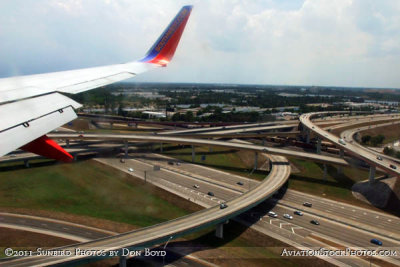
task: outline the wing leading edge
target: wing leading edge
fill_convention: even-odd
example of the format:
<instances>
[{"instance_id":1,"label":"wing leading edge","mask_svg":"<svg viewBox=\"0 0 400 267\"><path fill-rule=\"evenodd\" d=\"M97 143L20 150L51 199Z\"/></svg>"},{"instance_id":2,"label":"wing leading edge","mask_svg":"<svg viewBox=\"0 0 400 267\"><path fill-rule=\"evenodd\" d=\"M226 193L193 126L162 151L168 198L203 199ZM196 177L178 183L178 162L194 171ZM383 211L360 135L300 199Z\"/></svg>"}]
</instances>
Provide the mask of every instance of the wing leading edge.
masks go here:
<instances>
[{"instance_id":1,"label":"wing leading edge","mask_svg":"<svg viewBox=\"0 0 400 267\"><path fill-rule=\"evenodd\" d=\"M70 158L69 154L46 139L45 134L66 123L76 118L74 109L79 108L80 104L58 93L70 93L74 94L89 90L130 78L152 69L165 66L171 61L191 12L193 6L184 6L153 45L144 58L138 61L121 64L75 70L0 79L0 115L3 120L0 124L0 157L20 147L29 151L61 160ZM48 153L49 150L60 151L68 156L51 156L55 153ZM53 148L44 148L49 145Z\"/></svg>"}]
</instances>

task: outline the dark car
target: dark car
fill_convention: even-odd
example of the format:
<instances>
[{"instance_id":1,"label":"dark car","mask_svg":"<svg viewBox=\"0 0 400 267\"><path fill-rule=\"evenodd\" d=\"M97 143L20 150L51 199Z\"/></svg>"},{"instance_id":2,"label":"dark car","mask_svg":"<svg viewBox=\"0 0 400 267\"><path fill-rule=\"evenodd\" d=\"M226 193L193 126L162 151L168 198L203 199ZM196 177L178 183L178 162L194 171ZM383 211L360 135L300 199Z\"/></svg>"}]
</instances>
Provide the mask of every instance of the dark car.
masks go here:
<instances>
[{"instance_id":1,"label":"dark car","mask_svg":"<svg viewBox=\"0 0 400 267\"><path fill-rule=\"evenodd\" d=\"M243 184L243 182L239 182L241 181L237 182L238 185L242 186Z\"/></svg>"},{"instance_id":2,"label":"dark car","mask_svg":"<svg viewBox=\"0 0 400 267\"><path fill-rule=\"evenodd\" d=\"M305 202L304 201L303 206L309 207L312 207L312 204L309 202Z\"/></svg>"},{"instance_id":3,"label":"dark car","mask_svg":"<svg viewBox=\"0 0 400 267\"><path fill-rule=\"evenodd\" d=\"M395 165L391 164L390 163L390 167L393 169L397 169L397 167Z\"/></svg>"},{"instance_id":4,"label":"dark car","mask_svg":"<svg viewBox=\"0 0 400 267\"><path fill-rule=\"evenodd\" d=\"M320 223L316 220L311 220L310 223L315 225L319 225Z\"/></svg>"},{"instance_id":5,"label":"dark car","mask_svg":"<svg viewBox=\"0 0 400 267\"><path fill-rule=\"evenodd\" d=\"M211 192L206 193L210 196L214 196L214 193L210 191Z\"/></svg>"},{"instance_id":6,"label":"dark car","mask_svg":"<svg viewBox=\"0 0 400 267\"><path fill-rule=\"evenodd\" d=\"M224 209L228 207L228 205L224 203L221 203L220 205L220 209Z\"/></svg>"},{"instance_id":7,"label":"dark car","mask_svg":"<svg viewBox=\"0 0 400 267\"><path fill-rule=\"evenodd\" d=\"M374 238L373 240L372 238L370 242L377 245L382 246L382 242L379 240Z\"/></svg>"},{"instance_id":8,"label":"dark car","mask_svg":"<svg viewBox=\"0 0 400 267\"><path fill-rule=\"evenodd\" d=\"M294 211L294 214L299 216L303 216L303 213L300 211L296 211L298 210Z\"/></svg>"},{"instance_id":9,"label":"dark car","mask_svg":"<svg viewBox=\"0 0 400 267\"><path fill-rule=\"evenodd\" d=\"M174 165L175 164L171 161L168 161L169 166L170 165Z\"/></svg>"}]
</instances>

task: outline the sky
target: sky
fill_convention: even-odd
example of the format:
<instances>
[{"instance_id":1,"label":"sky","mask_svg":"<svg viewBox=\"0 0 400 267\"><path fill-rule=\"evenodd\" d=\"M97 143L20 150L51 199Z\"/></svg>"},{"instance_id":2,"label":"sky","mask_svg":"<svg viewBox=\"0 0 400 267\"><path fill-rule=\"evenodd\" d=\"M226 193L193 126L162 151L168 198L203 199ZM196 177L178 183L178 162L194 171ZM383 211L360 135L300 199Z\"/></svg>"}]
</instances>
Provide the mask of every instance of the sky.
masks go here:
<instances>
[{"instance_id":1,"label":"sky","mask_svg":"<svg viewBox=\"0 0 400 267\"><path fill-rule=\"evenodd\" d=\"M12 0L0 2L0 77L42 73L128 62L142 58L164 29L183 5L192 4L194 7L174 58L168 67L141 74L133 79L138 82L175 82L304 85L350 86L359 87L400 88L400 0L194 0L190 1L170 0Z\"/></svg>"}]
</instances>

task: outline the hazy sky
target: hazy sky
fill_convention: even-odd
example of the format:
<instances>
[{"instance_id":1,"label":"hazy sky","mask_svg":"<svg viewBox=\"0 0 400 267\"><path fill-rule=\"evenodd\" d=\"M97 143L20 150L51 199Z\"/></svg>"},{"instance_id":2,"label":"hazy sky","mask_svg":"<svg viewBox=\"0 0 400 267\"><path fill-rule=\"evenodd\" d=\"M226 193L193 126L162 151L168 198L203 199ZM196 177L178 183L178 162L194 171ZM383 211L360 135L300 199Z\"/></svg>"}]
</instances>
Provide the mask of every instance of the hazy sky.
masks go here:
<instances>
[{"instance_id":1,"label":"hazy sky","mask_svg":"<svg viewBox=\"0 0 400 267\"><path fill-rule=\"evenodd\" d=\"M244 83L302 85L321 85L400 88L400 0L195 0L191 1L167 0L2 0L0 6L0 77L47 72L119 63L140 59L146 52L183 5L193 4L194 8L173 61L168 66L136 77L135 81Z\"/></svg>"}]
</instances>

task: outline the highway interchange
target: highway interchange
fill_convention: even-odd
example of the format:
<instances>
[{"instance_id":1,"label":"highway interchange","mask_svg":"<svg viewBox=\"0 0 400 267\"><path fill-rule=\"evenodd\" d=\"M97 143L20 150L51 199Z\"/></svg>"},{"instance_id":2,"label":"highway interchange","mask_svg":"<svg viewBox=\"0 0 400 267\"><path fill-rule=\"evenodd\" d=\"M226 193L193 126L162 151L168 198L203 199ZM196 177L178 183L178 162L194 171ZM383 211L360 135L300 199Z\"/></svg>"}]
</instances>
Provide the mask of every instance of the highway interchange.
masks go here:
<instances>
[{"instance_id":1,"label":"highway interchange","mask_svg":"<svg viewBox=\"0 0 400 267\"><path fill-rule=\"evenodd\" d=\"M340 158L295 151L288 152L281 149L213 140L206 140L176 137L161 135L157 136L111 135L95 135L85 134L84 138L76 134L61 135L57 134L52 138L61 139L116 140L161 143L185 144L222 147L254 151L258 153L268 154L272 163L272 169L268 178L261 183L245 178L236 176L200 166L182 162L179 166L167 163L172 159L163 160L163 156L157 155L135 155L134 159L128 159L124 166L118 159L105 159L109 164L126 172L126 167L128 163L135 166L135 175L149 169L156 164L163 167L159 173L151 172L155 181L165 180L164 186L169 188L173 184L181 194L192 196L193 201L207 208L199 213L210 212L204 224L217 223L223 221L248 209L274 193L286 180L291 172L288 164L274 164L274 162L286 162L285 156L293 156L305 159L342 166L348 166L347 162ZM272 198L269 202L273 203L273 210L280 214L286 213L293 214L293 210L303 210L305 214L301 217L295 215L293 220L271 218L261 213L258 224L278 227L309 238L310 234L319 235L326 239L333 240L338 244L350 247L371 247L369 240L379 234L386 246L398 248L399 244L400 220L396 217L342 203L308 195L296 191L288 190L281 200ZM348 143L344 146L339 143L337 137L313 124L312 119L317 114L305 114L300 119L302 124L317 135L330 141L347 152L358 156L371 164L375 164L384 170L393 174L393 169L387 166L386 160L377 162L375 153L373 159L363 147L355 149ZM146 239L137 230L134 234L104 239L98 243L88 243L83 246L103 244L113 248L132 247ZM157 232L157 225L148 242L153 244L158 243L170 235L171 227L167 223L160 228L162 232ZM12 262L16 266L27 263L54 264L54 259L36 257L19 259ZM338 265L343 264L364 266L367 262L359 259L341 259L341 262L330 262ZM192 222L193 218L200 219L196 214L192 214L192 219L178 225L186 229L200 227ZM230 214L227 209L219 211L218 204L229 200L229 209L233 210ZM268 192L258 193L257 189L265 183L272 183L273 187L268 187ZM322 222L320 226L310 227L309 221L315 217ZM263 129L274 129L269 125L256 125L254 132ZM232 133L233 129L228 130L222 126L217 134ZM308 208L301 205L306 201L312 202L314 207ZM259 194L248 196L248 189ZM206 194L211 191L216 195L212 198ZM319 119L319 125L330 124ZM258 216L258 212L252 212L250 216ZM195 183L199 188L193 190ZM178 226L171 222L172 228ZM392 258L389 262L397 264ZM343 122L341 127L348 127ZM333 238L340 236L340 241ZM147 181L151 182L151 174ZM244 184L239 186L239 180ZM70 258L57 260L72 260ZM353 121L347 125L354 125ZM242 132L242 128L235 129ZM208 135L213 135L205 130ZM252 132L249 128L246 132Z\"/></svg>"}]
</instances>

